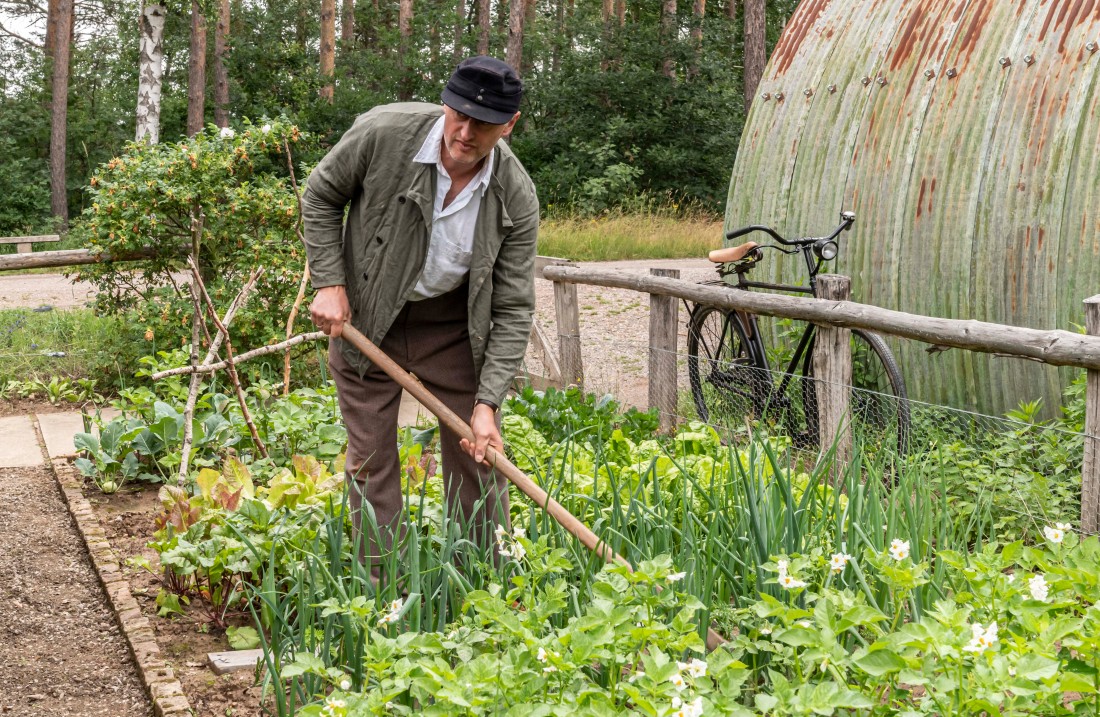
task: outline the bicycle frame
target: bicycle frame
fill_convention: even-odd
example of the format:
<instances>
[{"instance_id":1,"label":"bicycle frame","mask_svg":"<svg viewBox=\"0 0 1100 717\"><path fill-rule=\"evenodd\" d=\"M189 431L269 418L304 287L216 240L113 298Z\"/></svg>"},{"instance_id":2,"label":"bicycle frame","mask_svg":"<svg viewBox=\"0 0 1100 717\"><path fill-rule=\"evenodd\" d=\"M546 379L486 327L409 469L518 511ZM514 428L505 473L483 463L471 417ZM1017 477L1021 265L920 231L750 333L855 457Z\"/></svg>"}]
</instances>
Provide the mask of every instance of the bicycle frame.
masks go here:
<instances>
[{"instance_id":1,"label":"bicycle frame","mask_svg":"<svg viewBox=\"0 0 1100 717\"><path fill-rule=\"evenodd\" d=\"M854 214L846 212L841 215L841 224L828 236L787 240L770 228L762 225L754 225L730 232L726 238L731 239L756 231L767 233L781 245L794 248L788 250L772 245L758 246L743 260L733 265L731 271L737 275L736 288L744 290L761 289L809 294L816 296L816 278L827 258L821 248L832 242L834 250L836 238L854 222ZM789 387L795 376L808 373L806 363L811 359L816 326L811 323L807 323L777 387L772 380L766 350L756 316L746 311L732 311L747 341L746 349L753 367L770 372L745 390L733 389L750 400L757 415L763 415L772 409L784 410L790 408ZM809 286L798 286L748 280L747 275L763 257L761 249L774 249L786 254L802 253L809 278ZM729 337L722 335L718 344L723 346ZM718 270L722 276L728 276L728 270L723 273L724 266ZM787 413L785 420L793 421ZM810 426L817 425L812 420Z\"/></svg>"}]
</instances>

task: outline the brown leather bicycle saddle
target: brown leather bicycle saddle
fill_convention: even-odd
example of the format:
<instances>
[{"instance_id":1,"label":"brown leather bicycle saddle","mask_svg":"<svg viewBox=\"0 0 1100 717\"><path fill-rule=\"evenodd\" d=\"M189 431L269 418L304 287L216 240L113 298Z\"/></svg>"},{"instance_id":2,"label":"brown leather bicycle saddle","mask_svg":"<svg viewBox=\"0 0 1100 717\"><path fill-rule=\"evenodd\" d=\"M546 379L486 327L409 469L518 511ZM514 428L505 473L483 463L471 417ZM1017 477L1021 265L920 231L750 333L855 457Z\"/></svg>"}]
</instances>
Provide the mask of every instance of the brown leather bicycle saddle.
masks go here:
<instances>
[{"instance_id":1,"label":"brown leather bicycle saddle","mask_svg":"<svg viewBox=\"0 0 1100 717\"><path fill-rule=\"evenodd\" d=\"M716 263L726 263L739 261L745 257L751 251L759 245L755 242L750 241L741 245L733 247L728 247L711 251L708 255L709 260Z\"/></svg>"}]
</instances>

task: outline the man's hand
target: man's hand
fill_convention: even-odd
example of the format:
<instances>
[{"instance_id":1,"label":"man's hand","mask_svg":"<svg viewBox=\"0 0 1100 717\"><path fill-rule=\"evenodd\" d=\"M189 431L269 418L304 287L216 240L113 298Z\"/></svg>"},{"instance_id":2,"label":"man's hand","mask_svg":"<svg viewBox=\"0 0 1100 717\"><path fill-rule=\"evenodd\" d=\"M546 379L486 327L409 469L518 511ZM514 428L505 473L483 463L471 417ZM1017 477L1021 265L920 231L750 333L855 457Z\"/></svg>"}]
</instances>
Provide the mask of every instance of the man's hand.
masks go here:
<instances>
[{"instance_id":1,"label":"man's hand","mask_svg":"<svg viewBox=\"0 0 1100 717\"><path fill-rule=\"evenodd\" d=\"M332 338L340 337L343 324L351 318L351 310L345 288L342 284L320 288L310 306L311 319L318 328Z\"/></svg>"},{"instance_id":2,"label":"man's hand","mask_svg":"<svg viewBox=\"0 0 1100 717\"><path fill-rule=\"evenodd\" d=\"M494 410L489 406L482 404L476 404L474 408L470 423L475 439L473 443L464 438L460 442L461 448L469 454L476 462L481 463L485 461L486 447L491 447L499 452L503 453L503 445L502 438L496 423Z\"/></svg>"}]
</instances>

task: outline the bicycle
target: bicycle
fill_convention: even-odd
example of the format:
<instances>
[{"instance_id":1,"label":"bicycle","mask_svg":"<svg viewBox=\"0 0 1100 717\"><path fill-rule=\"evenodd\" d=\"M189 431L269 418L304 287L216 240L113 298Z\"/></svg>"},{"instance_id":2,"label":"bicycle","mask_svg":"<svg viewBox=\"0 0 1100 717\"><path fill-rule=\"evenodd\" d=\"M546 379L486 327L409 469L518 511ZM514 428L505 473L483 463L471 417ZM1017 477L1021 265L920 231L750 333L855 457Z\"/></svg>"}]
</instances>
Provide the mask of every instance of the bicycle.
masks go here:
<instances>
[{"instance_id":1,"label":"bicycle","mask_svg":"<svg viewBox=\"0 0 1100 717\"><path fill-rule=\"evenodd\" d=\"M702 421L734 428L748 420L781 426L799 447L818 447L820 440L812 359L816 326L807 322L790 357L769 355L759 317L751 313L698 304L688 307L688 375L697 414ZM742 290L765 289L816 295L817 277L823 265L835 259L839 251L838 237L855 223L854 212L842 212L840 225L826 236L787 240L769 226L751 225L726 233L727 240L758 232L766 233L779 244L747 243L710 252L709 259L717 264L719 280L706 283L730 285L727 276L736 275L734 287ZM850 401L851 424L858 441L880 445L891 443L899 455L906 452L912 425L904 380L891 350L878 334L855 328L851 332L853 394ZM763 260L765 249L791 255L802 253L808 273L808 287L751 281L747 275ZM787 367L777 374L772 371L773 362Z\"/></svg>"}]
</instances>

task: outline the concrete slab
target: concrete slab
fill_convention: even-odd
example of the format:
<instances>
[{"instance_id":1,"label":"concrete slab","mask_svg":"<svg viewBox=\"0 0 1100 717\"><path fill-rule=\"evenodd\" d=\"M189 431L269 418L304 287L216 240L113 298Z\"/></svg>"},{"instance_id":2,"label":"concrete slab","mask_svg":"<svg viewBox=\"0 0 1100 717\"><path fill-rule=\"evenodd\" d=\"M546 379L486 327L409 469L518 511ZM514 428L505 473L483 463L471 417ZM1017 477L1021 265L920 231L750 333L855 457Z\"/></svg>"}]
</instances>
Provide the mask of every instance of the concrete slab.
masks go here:
<instances>
[{"instance_id":1,"label":"concrete slab","mask_svg":"<svg viewBox=\"0 0 1100 717\"><path fill-rule=\"evenodd\" d=\"M37 414L40 430L46 445L48 455L52 458L73 456L76 452L73 442L74 435L79 432L85 432L81 412L75 412ZM102 420L110 420L120 414L116 409L105 409L101 411Z\"/></svg>"},{"instance_id":2,"label":"concrete slab","mask_svg":"<svg viewBox=\"0 0 1100 717\"><path fill-rule=\"evenodd\" d=\"M73 442L73 438L76 433L85 431L82 416L79 412L41 414L37 416L41 432L46 445L47 452L50 458L73 456L76 452Z\"/></svg>"},{"instance_id":3,"label":"concrete slab","mask_svg":"<svg viewBox=\"0 0 1100 717\"><path fill-rule=\"evenodd\" d=\"M0 417L0 468L29 467L44 465L44 460L31 416L11 416L9 417Z\"/></svg>"}]
</instances>

